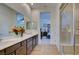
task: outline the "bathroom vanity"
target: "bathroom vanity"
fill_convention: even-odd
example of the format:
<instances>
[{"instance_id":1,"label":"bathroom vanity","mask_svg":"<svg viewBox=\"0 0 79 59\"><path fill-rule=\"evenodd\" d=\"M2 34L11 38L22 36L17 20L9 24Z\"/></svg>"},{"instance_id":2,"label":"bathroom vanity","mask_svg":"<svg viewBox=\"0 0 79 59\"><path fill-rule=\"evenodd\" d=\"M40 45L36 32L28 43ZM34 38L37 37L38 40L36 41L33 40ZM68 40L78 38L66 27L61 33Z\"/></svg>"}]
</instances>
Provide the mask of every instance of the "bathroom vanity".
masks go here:
<instances>
[{"instance_id":1,"label":"bathroom vanity","mask_svg":"<svg viewBox=\"0 0 79 59\"><path fill-rule=\"evenodd\" d=\"M7 37L7 40L0 41L0 55L27 55L31 54L31 53L34 48L38 43L38 34L39 33L35 32L30 34L26 34L22 37L18 37L12 38Z\"/></svg>"}]
</instances>

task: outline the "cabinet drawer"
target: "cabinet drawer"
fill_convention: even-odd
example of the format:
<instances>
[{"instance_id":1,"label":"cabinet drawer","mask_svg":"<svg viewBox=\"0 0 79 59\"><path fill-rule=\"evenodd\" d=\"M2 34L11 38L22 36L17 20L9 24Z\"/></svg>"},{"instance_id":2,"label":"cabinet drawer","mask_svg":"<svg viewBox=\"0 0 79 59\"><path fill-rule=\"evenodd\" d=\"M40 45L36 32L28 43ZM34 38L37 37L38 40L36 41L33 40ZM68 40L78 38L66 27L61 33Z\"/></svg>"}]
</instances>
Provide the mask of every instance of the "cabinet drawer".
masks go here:
<instances>
[{"instance_id":1,"label":"cabinet drawer","mask_svg":"<svg viewBox=\"0 0 79 59\"><path fill-rule=\"evenodd\" d=\"M7 48L6 50L6 54L9 54L14 51L20 47L20 43L16 44L12 46Z\"/></svg>"},{"instance_id":2,"label":"cabinet drawer","mask_svg":"<svg viewBox=\"0 0 79 59\"><path fill-rule=\"evenodd\" d=\"M4 55L4 50L1 50L0 53L0 55Z\"/></svg>"},{"instance_id":3,"label":"cabinet drawer","mask_svg":"<svg viewBox=\"0 0 79 59\"><path fill-rule=\"evenodd\" d=\"M26 40L21 42L22 46L24 46L22 45L26 46Z\"/></svg>"},{"instance_id":4,"label":"cabinet drawer","mask_svg":"<svg viewBox=\"0 0 79 59\"><path fill-rule=\"evenodd\" d=\"M26 42L30 42L32 39L32 38L30 38L26 40L28 41Z\"/></svg>"},{"instance_id":5,"label":"cabinet drawer","mask_svg":"<svg viewBox=\"0 0 79 59\"><path fill-rule=\"evenodd\" d=\"M32 46L32 41L28 42L27 43L27 47Z\"/></svg>"}]
</instances>

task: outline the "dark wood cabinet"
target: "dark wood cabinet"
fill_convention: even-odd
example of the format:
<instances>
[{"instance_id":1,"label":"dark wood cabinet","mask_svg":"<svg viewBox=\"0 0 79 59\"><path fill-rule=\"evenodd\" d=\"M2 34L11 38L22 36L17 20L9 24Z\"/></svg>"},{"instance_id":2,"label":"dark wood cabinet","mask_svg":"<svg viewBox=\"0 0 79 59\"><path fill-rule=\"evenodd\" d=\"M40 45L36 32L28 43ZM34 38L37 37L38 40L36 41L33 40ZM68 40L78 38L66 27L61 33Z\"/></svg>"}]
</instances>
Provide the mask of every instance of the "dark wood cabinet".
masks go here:
<instances>
[{"instance_id":1,"label":"dark wood cabinet","mask_svg":"<svg viewBox=\"0 0 79 59\"><path fill-rule=\"evenodd\" d=\"M4 50L1 50L0 53L0 55L4 55Z\"/></svg>"},{"instance_id":2,"label":"dark wood cabinet","mask_svg":"<svg viewBox=\"0 0 79 59\"><path fill-rule=\"evenodd\" d=\"M27 55L30 55L32 51L32 46L28 46L30 47L27 47Z\"/></svg>"},{"instance_id":3,"label":"dark wood cabinet","mask_svg":"<svg viewBox=\"0 0 79 59\"><path fill-rule=\"evenodd\" d=\"M38 35L36 35L28 39L27 40L27 47L26 45L27 49L27 55L31 54L32 51L37 44L38 42Z\"/></svg>"},{"instance_id":4,"label":"dark wood cabinet","mask_svg":"<svg viewBox=\"0 0 79 59\"><path fill-rule=\"evenodd\" d=\"M26 39L25 40L18 43L7 48L5 48L5 49L0 51L0 55L27 55L31 54L32 51L37 44L38 42L38 35L36 35L30 38Z\"/></svg>"},{"instance_id":5,"label":"dark wood cabinet","mask_svg":"<svg viewBox=\"0 0 79 59\"><path fill-rule=\"evenodd\" d=\"M31 46L32 46L32 38L30 38L26 40L27 46L27 48Z\"/></svg>"},{"instance_id":6,"label":"dark wood cabinet","mask_svg":"<svg viewBox=\"0 0 79 59\"><path fill-rule=\"evenodd\" d=\"M14 50L16 50L20 47L20 43L18 43L14 45L5 49L5 54L8 55L13 53L16 54L16 51Z\"/></svg>"},{"instance_id":7,"label":"dark wood cabinet","mask_svg":"<svg viewBox=\"0 0 79 59\"><path fill-rule=\"evenodd\" d=\"M16 55L16 51L14 51L8 54L5 55Z\"/></svg>"},{"instance_id":8,"label":"dark wood cabinet","mask_svg":"<svg viewBox=\"0 0 79 59\"><path fill-rule=\"evenodd\" d=\"M33 49L36 45L36 38L34 36L33 38L32 42L33 40L32 44L33 46L32 47Z\"/></svg>"},{"instance_id":9,"label":"dark wood cabinet","mask_svg":"<svg viewBox=\"0 0 79 59\"><path fill-rule=\"evenodd\" d=\"M20 46L16 51L16 55L26 55L26 41L22 41L24 42L20 42Z\"/></svg>"},{"instance_id":10,"label":"dark wood cabinet","mask_svg":"<svg viewBox=\"0 0 79 59\"><path fill-rule=\"evenodd\" d=\"M32 49L32 38L28 38L30 39L27 39L26 43L28 44L26 46L27 50L27 55L29 55L31 53Z\"/></svg>"},{"instance_id":11,"label":"dark wood cabinet","mask_svg":"<svg viewBox=\"0 0 79 59\"><path fill-rule=\"evenodd\" d=\"M38 35L36 35L35 38L35 43L37 46L38 42Z\"/></svg>"}]
</instances>

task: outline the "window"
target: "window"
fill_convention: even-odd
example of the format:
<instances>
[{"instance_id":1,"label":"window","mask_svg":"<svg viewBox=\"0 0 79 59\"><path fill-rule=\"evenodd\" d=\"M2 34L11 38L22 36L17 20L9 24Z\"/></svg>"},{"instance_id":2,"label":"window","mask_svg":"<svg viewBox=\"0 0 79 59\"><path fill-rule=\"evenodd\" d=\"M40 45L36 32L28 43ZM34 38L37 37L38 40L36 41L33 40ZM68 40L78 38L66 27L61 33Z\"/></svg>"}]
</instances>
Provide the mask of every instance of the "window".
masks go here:
<instances>
[{"instance_id":1,"label":"window","mask_svg":"<svg viewBox=\"0 0 79 59\"><path fill-rule=\"evenodd\" d=\"M17 26L24 26L24 16L22 14L18 13L16 14L17 20Z\"/></svg>"}]
</instances>

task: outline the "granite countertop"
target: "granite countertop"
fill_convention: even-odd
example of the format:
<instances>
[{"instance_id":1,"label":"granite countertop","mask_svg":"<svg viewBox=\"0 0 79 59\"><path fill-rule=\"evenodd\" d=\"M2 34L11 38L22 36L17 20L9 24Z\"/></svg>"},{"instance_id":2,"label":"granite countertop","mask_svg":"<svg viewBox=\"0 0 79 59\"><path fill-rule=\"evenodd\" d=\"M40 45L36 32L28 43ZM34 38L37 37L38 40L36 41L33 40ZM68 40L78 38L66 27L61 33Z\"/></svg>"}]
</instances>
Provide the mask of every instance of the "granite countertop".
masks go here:
<instances>
[{"instance_id":1,"label":"granite countertop","mask_svg":"<svg viewBox=\"0 0 79 59\"><path fill-rule=\"evenodd\" d=\"M2 50L8 47L18 43L31 37L38 34L38 32L34 31L30 33L26 33L22 36L24 37L15 37L13 36L3 37L1 41L0 42L0 50Z\"/></svg>"}]
</instances>

